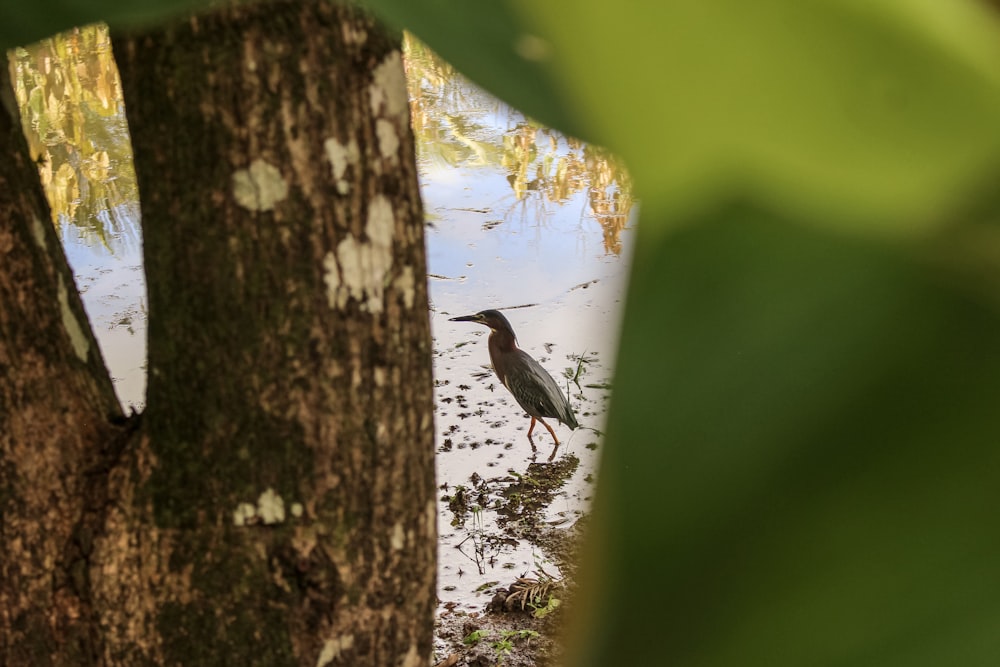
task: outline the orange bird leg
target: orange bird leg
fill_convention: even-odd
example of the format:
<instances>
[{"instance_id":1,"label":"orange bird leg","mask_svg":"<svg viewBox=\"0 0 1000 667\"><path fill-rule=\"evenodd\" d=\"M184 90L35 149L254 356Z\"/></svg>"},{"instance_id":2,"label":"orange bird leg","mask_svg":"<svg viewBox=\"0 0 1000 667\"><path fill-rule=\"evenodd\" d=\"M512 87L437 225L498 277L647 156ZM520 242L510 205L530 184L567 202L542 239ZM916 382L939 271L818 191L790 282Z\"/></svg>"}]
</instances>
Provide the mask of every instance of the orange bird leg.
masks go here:
<instances>
[{"instance_id":1,"label":"orange bird leg","mask_svg":"<svg viewBox=\"0 0 1000 667\"><path fill-rule=\"evenodd\" d=\"M527 437L531 446L532 452L536 452L537 450L532 436L532 432L535 426L536 420L533 416L532 418L531 425L530 425Z\"/></svg>"},{"instance_id":2,"label":"orange bird leg","mask_svg":"<svg viewBox=\"0 0 1000 667\"><path fill-rule=\"evenodd\" d=\"M556 435L552 427L547 424L542 418L537 420L548 430L552 437L556 446L560 444Z\"/></svg>"}]
</instances>

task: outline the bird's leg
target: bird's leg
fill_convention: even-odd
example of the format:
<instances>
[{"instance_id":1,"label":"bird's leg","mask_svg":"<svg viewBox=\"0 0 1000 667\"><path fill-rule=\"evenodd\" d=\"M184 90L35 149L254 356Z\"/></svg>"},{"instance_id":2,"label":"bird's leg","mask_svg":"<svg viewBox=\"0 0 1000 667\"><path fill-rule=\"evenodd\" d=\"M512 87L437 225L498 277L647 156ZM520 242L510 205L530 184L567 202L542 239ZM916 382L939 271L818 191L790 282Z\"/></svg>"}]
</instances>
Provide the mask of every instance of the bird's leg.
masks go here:
<instances>
[{"instance_id":1,"label":"bird's leg","mask_svg":"<svg viewBox=\"0 0 1000 667\"><path fill-rule=\"evenodd\" d=\"M552 437L556 446L560 444L556 435L552 427L547 424L544 420L539 418L538 421L548 430Z\"/></svg>"},{"instance_id":2,"label":"bird's leg","mask_svg":"<svg viewBox=\"0 0 1000 667\"><path fill-rule=\"evenodd\" d=\"M533 416L532 419L527 436L533 453L536 453L537 451L532 435L532 432L534 428L536 420ZM534 460L534 456L533 454L532 460Z\"/></svg>"}]
</instances>

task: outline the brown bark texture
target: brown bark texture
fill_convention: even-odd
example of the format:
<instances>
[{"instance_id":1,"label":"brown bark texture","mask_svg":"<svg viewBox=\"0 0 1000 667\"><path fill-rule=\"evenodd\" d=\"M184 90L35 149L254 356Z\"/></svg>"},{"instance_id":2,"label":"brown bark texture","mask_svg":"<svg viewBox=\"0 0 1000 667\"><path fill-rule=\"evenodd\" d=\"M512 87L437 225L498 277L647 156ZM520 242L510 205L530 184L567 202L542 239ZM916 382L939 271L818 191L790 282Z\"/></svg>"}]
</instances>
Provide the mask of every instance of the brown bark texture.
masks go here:
<instances>
[{"instance_id":1,"label":"brown bark texture","mask_svg":"<svg viewBox=\"0 0 1000 667\"><path fill-rule=\"evenodd\" d=\"M399 46L365 15L350 7L312 0L238 4L148 33L114 36L142 201L149 316L149 381L142 437L110 479L113 509L93 548L101 557L91 573L93 605L101 611L102 663L138 665L426 665L432 652L436 540L430 343L422 217Z\"/></svg>"},{"instance_id":2,"label":"brown bark texture","mask_svg":"<svg viewBox=\"0 0 1000 667\"><path fill-rule=\"evenodd\" d=\"M94 612L89 603L89 563L95 530L100 526L107 489L102 471L113 466L127 438L124 419L54 227L34 162L25 143L5 61L0 68L0 299L0 665L85 664L94 651Z\"/></svg>"}]
</instances>

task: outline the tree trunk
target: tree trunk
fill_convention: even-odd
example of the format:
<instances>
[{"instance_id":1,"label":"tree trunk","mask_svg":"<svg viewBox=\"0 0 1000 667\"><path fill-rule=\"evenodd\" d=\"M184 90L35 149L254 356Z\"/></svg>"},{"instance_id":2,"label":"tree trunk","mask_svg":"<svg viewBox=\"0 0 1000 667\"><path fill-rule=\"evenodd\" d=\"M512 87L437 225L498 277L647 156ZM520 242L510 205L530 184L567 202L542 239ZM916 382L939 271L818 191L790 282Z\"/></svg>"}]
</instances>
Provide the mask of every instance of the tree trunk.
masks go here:
<instances>
[{"instance_id":1,"label":"tree trunk","mask_svg":"<svg viewBox=\"0 0 1000 667\"><path fill-rule=\"evenodd\" d=\"M93 646L88 572L94 532L100 524L107 487L101 471L113 465L125 442L124 419L50 217L36 167L28 151L20 125L6 62L0 68L0 227L0 665L73 664L72 660L58 660L60 655L91 655Z\"/></svg>"},{"instance_id":2,"label":"tree trunk","mask_svg":"<svg viewBox=\"0 0 1000 667\"><path fill-rule=\"evenodd\" d=\"M149 380L143 438L128 469L115 486L121 508L98 547L105 559L98 594L108 635L105 658L115 664L252 665L426 665L432 652L436 538L432 417L432 378L422 219L400 48L358 10L312 1L239 4L145 35L115 36L142 204L149 311Z\"/></svg>"}]
</instances>

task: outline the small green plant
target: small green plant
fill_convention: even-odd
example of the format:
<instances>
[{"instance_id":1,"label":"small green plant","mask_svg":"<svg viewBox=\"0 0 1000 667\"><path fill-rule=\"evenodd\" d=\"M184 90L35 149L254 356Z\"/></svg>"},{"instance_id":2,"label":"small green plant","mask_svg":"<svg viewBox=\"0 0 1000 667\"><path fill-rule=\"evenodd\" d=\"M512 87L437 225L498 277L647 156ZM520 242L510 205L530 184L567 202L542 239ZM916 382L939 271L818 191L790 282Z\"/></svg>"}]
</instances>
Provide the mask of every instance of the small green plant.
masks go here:
<instances>
[{"instance_id":1,"label":"small green plant","mask_svg":"<svg viewBox=\"0 0 1000 667\"><path fill-rule=\"evenodd\" d=\"M484 630L478 629L471 632L463 638L463 644L471 646L477 644L483 639L484 635Z\"/></svg>"},{"instance_id":2,"label":"small green plant","mask_svg":"<svg viewBox=\"0 0 1000 667\"><path fill-rule=\"evenodd\" d=\"M539 636L539 632L529 629L523 629L519 630L507 630L502 632L503 638L507 639L524 640L529 641Z\"/></svg>"},{"instance_id":3,"label":"small green plant","mask_svg":"<svg viewBox=\"0 0 1000 667\"><path fill-rule=\"evenodd\" d=\"M532 608L532 615L536 618L542 618L558 608L561 604L561 600L550 594L545 605L539 605L529 601L528 606Z\"/></svg>"},{"instance_id":4,"label":"small green plant","mask_svg":"<svg viewBox=\"0 0 1000 667\"><path fill-rule=\"evenodd\" d=\"M497 652L497 660L498 664L502 663L505 657L513 650L515 641L528 641L539 636L538 632L528 629L522 629L520 630L505 630L501 632L501 639L491 643L491 647Z\"/></svg>"},{"instance_id":5,"label":"small green plant","mask_svg":"<svg viewBox=\"0 0 1000 667\"><path fill-rule=\"evenodd\" d=\"M576 367L566 367L563 372L563 376L570 382L576 385L578 390L582 390L580 383L580 378L588 373L587 365L597 361L596 355L587 356L587 352L585 351L579 355L569 355L570 360L576 362Z\"/></svg>"},{"instance_id":6,"label":"small green plant","mask_svg":"<svg viewBox=\"0 0 1000 667\"><path fill-rule=\"evenodd\" d=\"M498 664L503 662L504 658L511 652L514 646L512 641L507 637L503 637L499 640L491 643L491 647L497 652L497 660Z\"/></svg>"}]
</instances>

